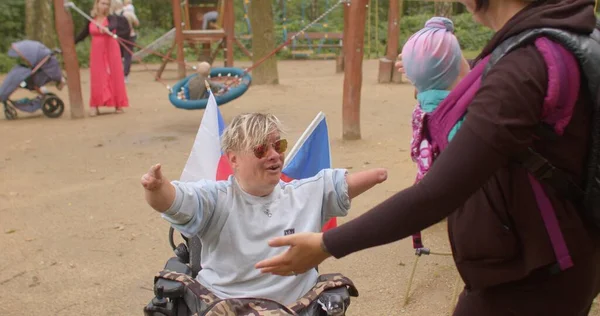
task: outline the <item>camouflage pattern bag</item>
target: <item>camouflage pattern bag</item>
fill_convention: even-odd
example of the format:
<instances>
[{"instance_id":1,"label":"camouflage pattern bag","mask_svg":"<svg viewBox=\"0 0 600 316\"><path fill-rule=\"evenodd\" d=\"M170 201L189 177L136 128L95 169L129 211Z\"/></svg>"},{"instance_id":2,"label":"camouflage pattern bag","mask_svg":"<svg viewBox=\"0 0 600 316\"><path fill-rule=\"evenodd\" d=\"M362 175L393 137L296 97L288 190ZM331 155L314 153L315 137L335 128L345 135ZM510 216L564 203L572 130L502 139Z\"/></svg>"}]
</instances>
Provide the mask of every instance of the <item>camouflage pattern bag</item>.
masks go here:
<instances>
[{"instance_id":1,"label":"camouflage pattern bag","mask_svg":"<svg viewBox=\"0 0 600 316\"><path fill-rule=\"evenodd\" d=\"M359 293L351 280L339 273L334 273L330 274L323 274L318 276L317 284L296 302L288 306L289 308L298 313L308 308L312 303L317 301L324 292L330 290L344 287L348 289L350 296L357 297ZM349 303L349 297L347 302L339 302L345 305L341 307L345 311Z\"/></svg>"},{"instance_id":2,"label":"camouflage pattern bag","mask_svg":"<svg viewBox=\"0 0 600 316\"><path fill-rule=\"evenodd\" d=\"M321 294L327 290L344 287L347 288L351 296L358 297L358 292L351 280L340 274L326 274L319 276L317 284L296 302L287 306L272 300L261 298L245 298L221 299L216 296L205 287L188 275L167 270L163 270L156 275L155 282L160 278L176 281L182 283L186 289L184 298L188 308L192 311L192 315L221 316L234 316L238 315L259 316L272 316L297 315L306 309L318 299ZM346 307L350 302L344 302Z\"/></svg>"}]
</instances>

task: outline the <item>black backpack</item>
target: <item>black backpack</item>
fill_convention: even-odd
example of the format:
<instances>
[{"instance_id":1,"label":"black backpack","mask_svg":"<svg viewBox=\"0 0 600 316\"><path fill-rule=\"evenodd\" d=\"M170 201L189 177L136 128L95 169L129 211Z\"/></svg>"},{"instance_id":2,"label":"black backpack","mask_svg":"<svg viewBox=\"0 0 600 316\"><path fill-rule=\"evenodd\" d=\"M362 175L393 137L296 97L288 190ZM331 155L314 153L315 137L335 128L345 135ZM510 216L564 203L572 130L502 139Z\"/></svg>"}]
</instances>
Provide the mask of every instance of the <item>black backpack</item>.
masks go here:
<instances>
[{"instance_id":1,"label":"black backpack","mask_svg":"<svg viewBox=\"0 0 600 316\"><path fill-rule=\"evenodd\" d=\"M588 89L593 103L590 144L585 167L583 186L576 184L566 172L557 168L531 147L516 159L539 180L551 186L558 195L569 199L582 207L584 218L593 223L595 227L600 228L600 20L597 20L596 29L590 36L575 34L563 30L548 28L531 29L507 39L494 50L488 64L485 69L483 75L499 60L508 53L521 45L532 42L542 35L556 41L572 52L579 62L580 68L588 84ZM538 129L538 137L558 137L546 127L541 125Z\"/></svg>"},{"instance_id":2,"label":"black backpack","mask_svg":"<svg viewBox=\"0 0 600 316\"><path fill-rule=\"evenodd\" d=\"M130 39L131 29L131 27L127 18L123 15L122 11L121 14L115 14L114 16L117 22L115 32L118 37L123 39L128 40Z\"/></svg>"}]
</instances>

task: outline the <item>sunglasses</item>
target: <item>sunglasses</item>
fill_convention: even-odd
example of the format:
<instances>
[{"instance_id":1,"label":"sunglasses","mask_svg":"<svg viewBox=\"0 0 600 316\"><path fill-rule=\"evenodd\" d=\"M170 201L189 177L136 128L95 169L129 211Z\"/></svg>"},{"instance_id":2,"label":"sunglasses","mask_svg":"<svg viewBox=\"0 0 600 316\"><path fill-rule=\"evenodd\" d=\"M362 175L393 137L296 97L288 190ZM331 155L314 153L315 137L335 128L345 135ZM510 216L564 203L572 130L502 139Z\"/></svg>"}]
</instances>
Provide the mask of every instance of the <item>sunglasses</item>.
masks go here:
<instances>
[{"instance_id":1,"label":"sunglasses","mask_svg":"<svg viewBox=\"0 0 600 316\"><path fill-rule=\"evenodd\" d=\"M285 152L287 148L287 140L285 139L280 139L270 144L275 150L278 154L281 154ZM254 147L253 151L255 156L259 159L263 158L266 154L269 148L269 144L263 144L255 147Z\"/></svg>"}]
</instances>

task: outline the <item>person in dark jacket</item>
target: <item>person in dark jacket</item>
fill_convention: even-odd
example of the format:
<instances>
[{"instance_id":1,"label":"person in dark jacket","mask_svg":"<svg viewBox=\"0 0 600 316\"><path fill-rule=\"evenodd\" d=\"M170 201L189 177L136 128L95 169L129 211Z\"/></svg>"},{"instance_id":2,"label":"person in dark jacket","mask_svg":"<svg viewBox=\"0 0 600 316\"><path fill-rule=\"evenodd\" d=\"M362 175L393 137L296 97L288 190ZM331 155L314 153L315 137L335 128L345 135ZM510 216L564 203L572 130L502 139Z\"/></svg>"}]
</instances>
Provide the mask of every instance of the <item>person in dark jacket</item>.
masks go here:
<instances>
[{"instance_id":1,"label":"person in dark jacket","mask_svg":"<svg viewBox=\"0 0 600 316\"><path fill-rule=\"evenodd\" d=\"M558 226L574 264L566 270L556 269L557 259L525 168L516 163L515 156L532 146L553 164L566 172L581 185L585 174L585 160L589 147L592 102L583 76L573 113L563 135L553 140L535 137L536 128L540 125L544 100L548 86L548 77L545 60L533 43L519 47L502 58L487 74L470 104L463 125L421 182L399 192L358 218L324 233L299 234L276 238L269 243L272 247L291 246L284 254L261 261L255 266L265 273L289 275L290 271L304 272L330 257L341 258L358 251L403 239L448 217L448 231L455 263L465 285L453 315L588 315L593 300L600 291L600 234L593 224L583 218L581 207L571 200L558 196L551 187L541 184L558 219ZM460 0L474 16L476 21L496 31L494 36L474 61L475 65L492 52L500 43L514 35L533 28L550 27L588 36L595 29L594 0Z\"/></svg>"}]
</instances>

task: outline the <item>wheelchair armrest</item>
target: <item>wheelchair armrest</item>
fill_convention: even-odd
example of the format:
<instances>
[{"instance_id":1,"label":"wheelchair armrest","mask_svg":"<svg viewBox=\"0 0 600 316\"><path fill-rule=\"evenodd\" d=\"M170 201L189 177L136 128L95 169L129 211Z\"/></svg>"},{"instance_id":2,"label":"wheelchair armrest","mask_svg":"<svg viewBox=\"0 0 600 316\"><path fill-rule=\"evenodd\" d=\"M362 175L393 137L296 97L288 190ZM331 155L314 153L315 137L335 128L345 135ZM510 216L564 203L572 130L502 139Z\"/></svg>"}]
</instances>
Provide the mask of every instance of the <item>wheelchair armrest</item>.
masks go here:
<instances>
[{"instance_id":1,"label":"wheelchair armrest","mask_svg":"<svg viewBox=\"0 0 600 316\"><path fill-rule=\"evenodd\" d=\"M164 297L169 298L175 298L182 297L184 293L185 286L180 282L164 279L158 279L154 286L154 291L155 295ZM178 257L171 257L167 262L164 269L169 270L175 272L186 274L191 276L191 268L187 265L179 261ZM158 295L160 294L158 289L162 287L162 295Z\"/></svg>"}]
</instances>

